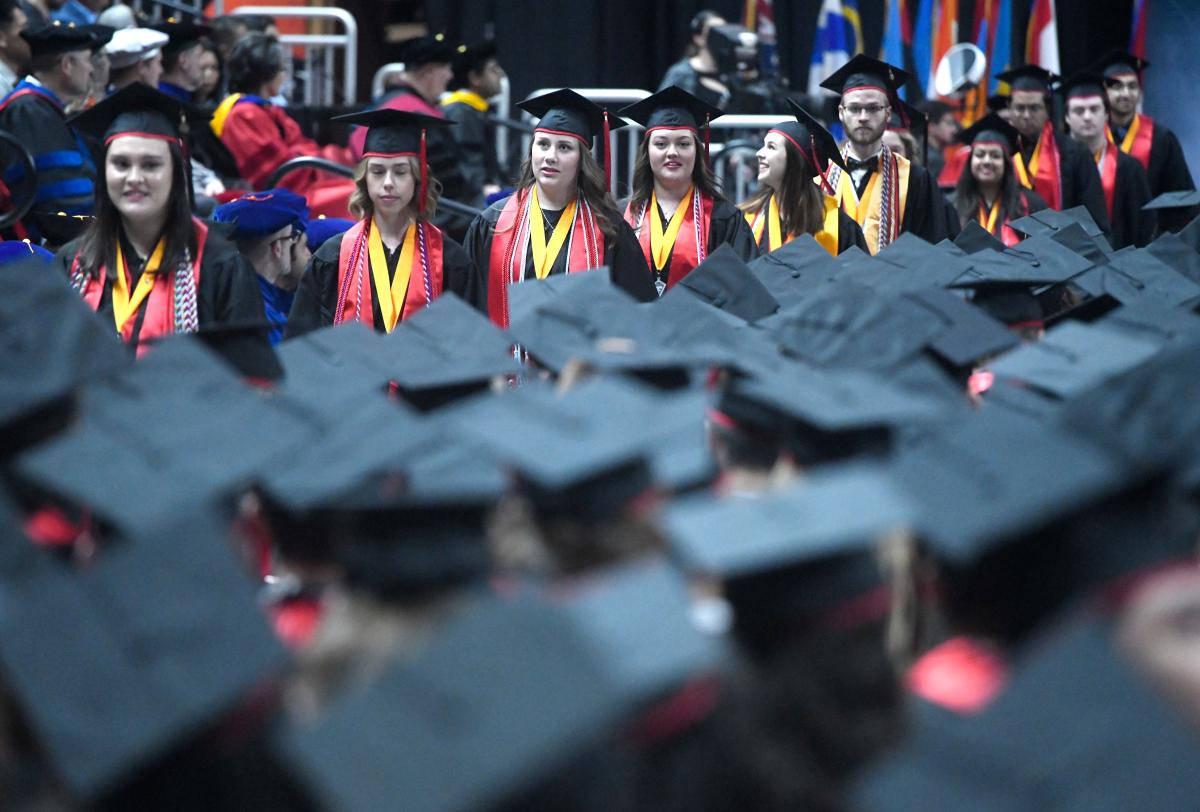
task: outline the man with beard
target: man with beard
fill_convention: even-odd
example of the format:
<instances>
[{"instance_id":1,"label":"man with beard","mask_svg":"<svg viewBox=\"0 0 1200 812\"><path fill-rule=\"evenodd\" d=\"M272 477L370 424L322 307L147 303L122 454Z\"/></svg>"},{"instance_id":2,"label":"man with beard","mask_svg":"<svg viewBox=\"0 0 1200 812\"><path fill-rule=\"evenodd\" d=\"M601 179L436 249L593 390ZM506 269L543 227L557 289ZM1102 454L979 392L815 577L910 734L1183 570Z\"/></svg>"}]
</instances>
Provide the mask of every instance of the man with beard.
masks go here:
<instances>
[{"instance_id":1,"label":"man with beard","mask_svg":"<svg viewBox=\"0 0 1200 812\"><path fill-rule=\"evenodd\" d=\"M910 232L932 243L956 235L957 229L948 220L944 198L926 169L891 151L882 142L893 107L899 108L896 92L907 80L908 73L884 62L859 54L828 78L821 86L840 94L839 116L849 139L842 151L849 171L830 164L828 179L843 210L861 226L872 254L876 253L897 239L901 232Z\"/></svg>"},{"instance_id":2,"label":"man with beard","mask_svg":"<svg viewBox=\"0 0 1200 812\"><path fill-rule=\"evenodd\" d=\"M29 72L31 55L29 43L19 33L26 27L28 21L25 13L16 0L0 0L0 93L5 95L11 91L22 76Z\"/></svg>"},{"instance_id":3,"label":"man with beard","mask_svg":"<svg viewBox=\"0 0 1200 812\"><path fill-rule=\"evenodd\" d=\"M1001 74L996 78L1011 85L1009 107L1012 113L1011 122L1020 134L1020 143L1013 160L1019 182L1024 186L1037 192L1051 208L1061 211L1082 205L1086 207L1096 224L1106 233L1111 231L1104 198L1093 158L1086 150L1067 138L1060 138L1050 117L1051 82L1058 77L1037 65L1026 65Z\"/></svg>"},{"instance_id":4,"label":"man with beard","mask_svg":"<svg viewBox=\"0 0 1200 812\"><path fill-rule=\"evenodd\" d=\"M1137 160L1124 153L1111 141L1107 130L1108 106L1102 78L1098 75L1080 74L1068 80L1064 85L1066 123L1073 140L1084 147L1093 155L1100 179L1108 217L1112 227L1111 238L1113 248L1119 249L1131 245L1146 246L1154 236L1155 219L1152 212L1145 212L1141 209L1151 198L1149 183L1144 170Z\"/></svg>"}]
</instances>

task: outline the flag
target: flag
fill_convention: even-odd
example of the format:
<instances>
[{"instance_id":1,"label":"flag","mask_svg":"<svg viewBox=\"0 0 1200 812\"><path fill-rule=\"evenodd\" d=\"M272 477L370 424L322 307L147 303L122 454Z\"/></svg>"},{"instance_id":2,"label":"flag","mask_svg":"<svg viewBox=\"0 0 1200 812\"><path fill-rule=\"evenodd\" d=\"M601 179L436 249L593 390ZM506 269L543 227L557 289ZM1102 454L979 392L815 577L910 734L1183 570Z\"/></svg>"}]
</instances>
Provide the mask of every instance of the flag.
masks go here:
<instances>
[{"instance_id":1,"label":"flag","mask_svg":"<svg viewBox=\"0 0 1200 812\"><path fill-rule=\"evenodd\" d=\"M1056 74L1061 73L1057 32L1055 0L1034 0L1030 16L1026 41L1026 62L1043 68Z\"/></svg>"},{"instance_id":2,"label":"flag","mask_svg":"<svg viewBox=\"0 0 1200 812\"><path fill-rule=\"evenodd\" d=\"M931 71L931 47L933 40L933 0L918 0L917 15L912 38L913 72L917 85L924 89L924 84Z\"/></svg>"},{"instance_id":3,"label":"flag","mask_svg":"<svg viewBox=\"0 0 1200 812\"><path fill-rule=\"evenodd\" d=\"M1013 13L1013 0L997 0L996 19L991 49L988 55L989 92L994 94L1000 90L1000 82L995 76L1014 67L1012 63Z\"/></svg>"},{"instance_id":4,"label":"flag","mask_svg":"<svg viewBox=\"0 0 1200 812\"><path fill-rule=\"evenodd\" d=\"M933 98L938 95L935 89L935 78L938 65L951 47L958 43L958 0L938 0L936 11L936 24L933 30L933 44L926 86L926 98Z\"/></svg>"},{"instance_id":5,"label":"flag","mask_svg":"<svg viewBox=\"0 0 1200 812\"><path fill-rule=\"evenodd\" d=\"M886 0L885 28L879 57L887 63L907 69L912 60L907 55L913 47L913 33L908 0ZM907 85L899 90L900 98L907 99Z\"/></svg>"},{"instance_id":6,"label":"flag","mask_svg":"<svg viewBox=\"0 0 1200 812\"><path fill-rule=\"evenodd\" d=\"M757 34L759 43L759 66L762 73L767 76L778 76L778 55L776 31L774 16L773 0L746 0L744 19L744 26Z\"/></svg>"},{"instance_id":7,"label":"flag","mask_svg":"<svg viewBox=\"0 0 1200 812\"><path fill-rule=\"evenodd\" d=\"M1133 7L1133 17L1129 52L1141 58L1145 58L1145 48L1147 17L1149 0L1134 0Z\"/></svg>"},{"instance_id":8,"label":"flag","mask_svg":"<svg viewBox=\"0 0 1200 812\"><path fill-rule=\"evenodd\" d=\"M856 0L823 0L819 13L809 74L808 93L815 96L827 93L819 87L821 82L847 62L851 56L862 51L861 24Z\"/></svg>"}]
</instances>

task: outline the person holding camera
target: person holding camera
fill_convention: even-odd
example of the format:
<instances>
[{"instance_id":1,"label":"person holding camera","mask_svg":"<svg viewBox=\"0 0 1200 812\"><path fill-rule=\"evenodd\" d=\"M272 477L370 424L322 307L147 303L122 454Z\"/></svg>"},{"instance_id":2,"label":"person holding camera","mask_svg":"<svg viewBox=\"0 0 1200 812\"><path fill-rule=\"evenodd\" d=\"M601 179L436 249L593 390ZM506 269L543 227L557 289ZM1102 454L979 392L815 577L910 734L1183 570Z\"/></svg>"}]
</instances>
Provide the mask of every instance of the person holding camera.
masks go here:
<instances>
[{"instance_id":1,"label":"person holding camera","mask_svg":"<svg viewBox=\"0 0 1200 812\"><path fill-rule=\"evenodd\" d=\"M709 33L715 28L726 24L726 20L714 11L702 10L693 17L690 26L691 38L684 58L670 67L664 75L658 87L660 91L672 86L676 86L699 98L702 102L724 110L731 98L730 88L722 81L718 63L709 45Z\"/></svg>"}]
</instances>

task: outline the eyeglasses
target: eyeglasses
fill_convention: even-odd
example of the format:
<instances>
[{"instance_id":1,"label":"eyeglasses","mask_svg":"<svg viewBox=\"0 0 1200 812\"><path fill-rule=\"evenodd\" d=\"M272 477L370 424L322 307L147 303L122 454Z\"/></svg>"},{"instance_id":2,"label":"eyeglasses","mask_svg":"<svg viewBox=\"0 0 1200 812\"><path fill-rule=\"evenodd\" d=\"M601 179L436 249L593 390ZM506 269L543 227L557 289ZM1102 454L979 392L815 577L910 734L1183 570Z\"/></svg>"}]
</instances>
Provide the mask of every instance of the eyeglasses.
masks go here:
<instances>
[{"instance_id":1,"label":"eyeglasses","mask_svg":"<svg viewBox=\"0 0 1200 812\"><path fill-rule=\"evenodd\" d=\"M890 108L885 105L874 104L870 105L851 105L841 108L852 117L857 117L865 114L871 117L877 116Z\"/></svg>"}]
</instances>

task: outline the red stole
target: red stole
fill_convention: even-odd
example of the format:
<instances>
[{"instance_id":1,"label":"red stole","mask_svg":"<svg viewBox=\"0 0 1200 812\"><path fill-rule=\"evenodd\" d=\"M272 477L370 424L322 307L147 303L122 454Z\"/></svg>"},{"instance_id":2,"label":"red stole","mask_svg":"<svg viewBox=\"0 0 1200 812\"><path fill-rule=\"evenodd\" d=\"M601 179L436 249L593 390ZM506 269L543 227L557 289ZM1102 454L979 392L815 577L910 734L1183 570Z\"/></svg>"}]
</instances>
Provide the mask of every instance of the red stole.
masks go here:
<instances>
[{"instance_id":1,"label":"red stole","mask_svg":"<svg viewBox=\"0 0 1200 812\"><path fill-rule=\"evenodd\" d=\"M488 313L493 322L504 329L509 326L507 291L508 284L522 280L529 240L529 224L528 209L531 199L530 189L523 189L510 196L505 203L493 232L488 269ZM603 266L605 253L603 236L591 208L586 201L580 199L576 209L575 222L568 242L567 273L575 273Z\"/></svg>"},{"instance_id":2,"label":"red stole","mask_svg":"<svg viewBox=\"0 0 1200 812\"><path fill-rule=\"evenodd\" d=\"M359 321L374 329L373 299L374 291L369 262L368 241L372 219L367 218L358 222L343 234L339 252L338 271L338 297L334 315L334 324L346 321ZM443 292L443 232L428 222L416 222L411 227L417 227L417 242L408 289L398 323L426 307Z\"/></svg>"},{"instance_id":3,"label":"red stole","mask_svg":"<svg viewBox=\"0 0 1200 812\"><path fill-rule=\"evenodd\" d=\"M1107 212L1110 224L1113 219L1114 198L1116 182L1119 150L1116 149L1106 141L1097 161L1097 166L1100 176L1105 199Z\"/></svg>"},{"instance_id":4,"label":"red stole","mask_svg":"<svg viewBox=\"0 0 1200 812\"><path fill-rule=\"evenodd\" d=\"M945 156L945 162L938 179L938 185L943 188L951 188L955 187L962 173L969 164L971 149L969 144L947 149Z\"/></svg>"},{"instance_id":5,"label":"red stole","mask_svg":"<svg viewBox=\"0 0 1200 812\"><path fill-rule=\"evenodd\" d=\"M1155 126L1154 120L1148 116L1137 113L1132 121L1129 129L1121 145L1121 150L1138 160L1144 169L1149 170L1150 155Z\"/></svg>"},{"instance_id":6,"label":"red stole","mask_svg":"<svg viewBox=\"0 0 1200 812\"><path fill-rule=\"evenodd\" d=\"M707 244L714 201L709 197L697 192L690 201L681 201L680 205L688 205L687 210L677 238L672 248L667 270L666 284L668 289L697 267L707 256ZM650 234L651 228L648 208L649 200L642 202L639 212L634 213L628 205L623 217L634 230L649 268L654 270ZM698 198L700 205L700 216L697 218L694 204Z\"/></svg>"},{"instance_id":7,"label":"red stole","mask_svg":"<svg viewBox=\"0 0 1200 812\"><path fill-rule=\"evenodd\" d=\"M140 308L144 313L136 354L140 357L149 346L146 340L164 337L175 332L174 270L157 272L153 287ZM87 274L81 296L93 311L99 310L105 286L107 267L102 265L96 275ZM196 237L196 256L192 266L195 287L198 295L200 280L200 272L208 231L203 222L193 217L193 225ZM125 324L122 333L123 340L127 342L132 340L139 317L135 313ZM78 254L72 262L72 276L78 270ZM134 288L133 281L127 277L128 287L132 293ZM127 272L125 268L118 272Z\"/></svg>"},{"instance_id":8,"label":"red stole","mask_svg":"<svg viewBox=\"0 0 1200 812\"><path fill-rule=\"evenodd\" d=\"M1045 124L1027 170L1023 157L1019 151L1014 154L1013 161L1019 179L1026 188L1034 189L1055 210L1062 210L1062 186L1060 172L1060 156L1052 122L1048 120Z\"/></svg>"}]
</instances>

